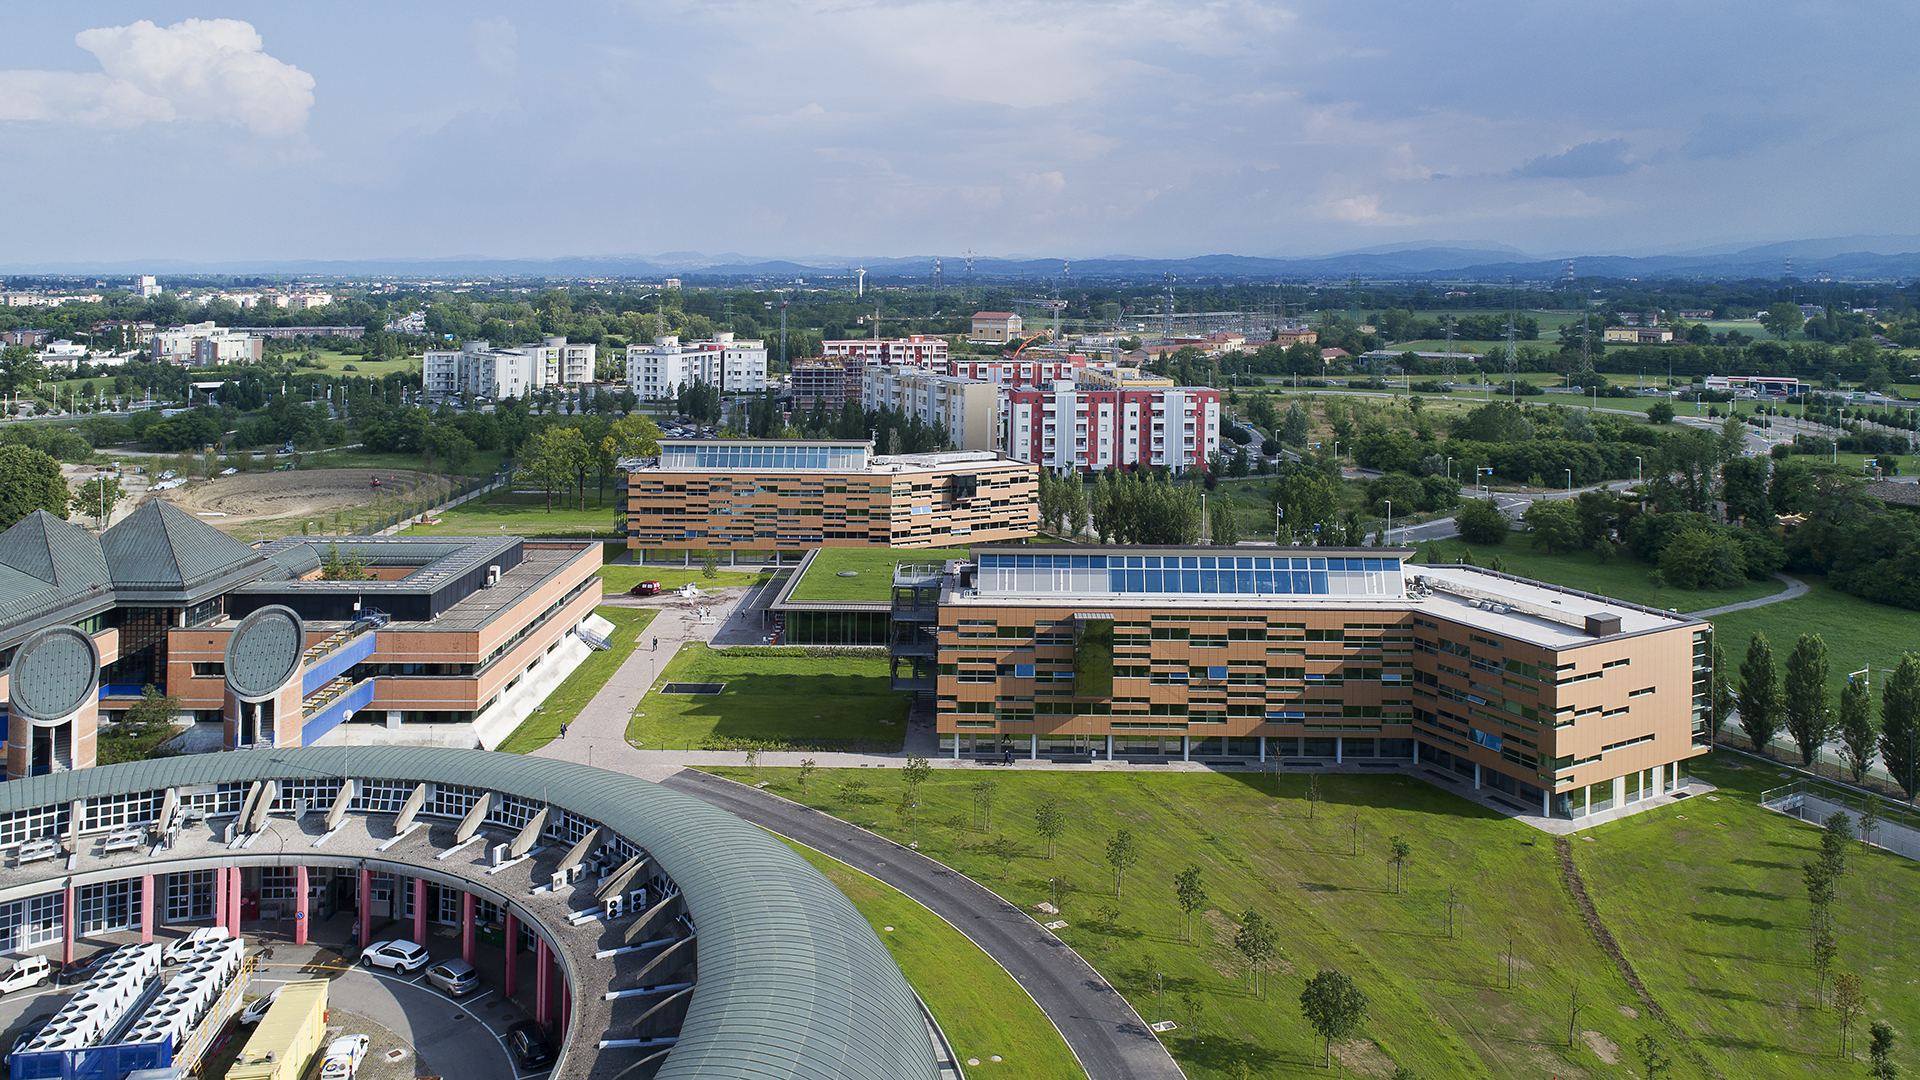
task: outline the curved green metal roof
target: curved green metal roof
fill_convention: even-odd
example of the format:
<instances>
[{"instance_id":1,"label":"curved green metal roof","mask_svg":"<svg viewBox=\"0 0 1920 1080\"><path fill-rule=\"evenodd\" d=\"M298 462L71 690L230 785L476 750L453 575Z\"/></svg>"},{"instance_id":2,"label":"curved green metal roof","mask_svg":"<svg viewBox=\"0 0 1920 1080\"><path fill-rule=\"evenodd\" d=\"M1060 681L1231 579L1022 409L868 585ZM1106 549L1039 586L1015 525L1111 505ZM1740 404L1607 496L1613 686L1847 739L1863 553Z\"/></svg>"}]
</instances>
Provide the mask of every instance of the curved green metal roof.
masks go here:
<instances>
[{"instance_id":1,"label":"curved green metal roof","mask_svg":"<svg viewBox=\"0 0 1920 1080\"><path fill-rule=\"evenodd\" d=\"M215 753L152 760L25 778L0 785L0 813L77 799L178 786L320 776L457 783L553 803L599 822L646 850L681 889L698 931L698 978L679 1039L657 1074L658 1080L826 1080L933 1080L938 1074L925 1022L914 994L873 930L842 893L807 862L770 834L702 801L647 781L571 763L481 751L415 747L358 747ZM622 1053L594 1050L588 1035L569 1038L569 1053Z\"/></svg>"}]
</instances>

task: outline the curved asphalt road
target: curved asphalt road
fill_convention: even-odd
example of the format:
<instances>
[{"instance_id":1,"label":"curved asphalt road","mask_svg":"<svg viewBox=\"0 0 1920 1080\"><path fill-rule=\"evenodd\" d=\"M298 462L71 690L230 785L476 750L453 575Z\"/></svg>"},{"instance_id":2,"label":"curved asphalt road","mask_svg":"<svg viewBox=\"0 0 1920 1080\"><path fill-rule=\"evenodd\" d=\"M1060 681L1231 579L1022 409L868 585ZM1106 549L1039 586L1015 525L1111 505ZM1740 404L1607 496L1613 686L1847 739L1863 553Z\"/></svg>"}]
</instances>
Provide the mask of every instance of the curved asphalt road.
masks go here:
<instances>
[{"instance_id":1,"label":"curved asphalt road","mask_svg":"<svg viewBox=\"0 0 1920 1080\"><path fill-rule=\"evenodd\" d=\"M799 805L730 781L688 768L660 782L825 853L883 881L930 908L972 939L1027 990L1060 1030L1092 1080L1183 1080L1184 1075L1132 1006L1071 949L1005 900L950 868L870 832Z\"/></svg>"}]
</instances>

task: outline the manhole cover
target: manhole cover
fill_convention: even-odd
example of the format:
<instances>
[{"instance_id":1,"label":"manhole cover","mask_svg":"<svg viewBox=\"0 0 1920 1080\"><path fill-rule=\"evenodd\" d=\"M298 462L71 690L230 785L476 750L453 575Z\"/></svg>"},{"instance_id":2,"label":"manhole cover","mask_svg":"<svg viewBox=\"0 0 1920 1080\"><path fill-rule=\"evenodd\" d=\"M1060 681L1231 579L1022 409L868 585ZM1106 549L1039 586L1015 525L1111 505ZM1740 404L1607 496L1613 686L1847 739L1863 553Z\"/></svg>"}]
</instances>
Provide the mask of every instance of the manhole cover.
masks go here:
<instances>
[{"instance_id":1,"label":"manhole cover","mask_svg":"<svg viewBox=\"0 0 1920 1080\"><path fill-rule=\"evenodd\" d=\"M400 1048L395 1048L386 1052L384 1056L389 1062L397 1062L403 1060L407 1055L407 1050Z\"/></svg>"},{"instance_id":2,"label":"manhole cover","mask_svg":"<svg viewBox=\"0 0 1920 1080\"><path fill-rule=\"evenodd\" d=\"M725 683L666 683L659 693L671 695L716 695L722 692Z\"/></svg>"}]
</instances>

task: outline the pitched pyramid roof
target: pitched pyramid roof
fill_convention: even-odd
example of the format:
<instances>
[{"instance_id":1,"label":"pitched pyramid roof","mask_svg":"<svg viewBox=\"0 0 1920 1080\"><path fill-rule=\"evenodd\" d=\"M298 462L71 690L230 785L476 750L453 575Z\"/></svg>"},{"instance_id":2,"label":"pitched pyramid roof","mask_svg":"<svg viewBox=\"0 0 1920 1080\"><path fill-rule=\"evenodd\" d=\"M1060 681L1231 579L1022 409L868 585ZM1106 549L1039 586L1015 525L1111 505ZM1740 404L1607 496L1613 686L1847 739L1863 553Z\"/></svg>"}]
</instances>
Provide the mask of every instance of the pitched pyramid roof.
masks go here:
<instances>
[{"instance_id":1,"label":"pitched pyramid roof","mask_svg":"<svg viewBox=\"0 0 1920 1080\"><path fill-rule=\"evenodd\" d=\"M0 640L17 628L32 630L51 613L60 613L63 621L77 620L111 605L114 593L99 539L86 530L40 508L0 534Z\"/></svg>"},{"instance_id":2,"label":"pitched pyramid roof","mask_svg":"<svg viewBox=\"0 0 1920 1080\"><path fill-rule=\"evenodd\" d=\"M99 541L115 587L124 599L185 603L197 602L249 579L265 569L265 559L250 546L223 533L162 499L151 499L103 534Z\"/></svg>"}]
</instances>

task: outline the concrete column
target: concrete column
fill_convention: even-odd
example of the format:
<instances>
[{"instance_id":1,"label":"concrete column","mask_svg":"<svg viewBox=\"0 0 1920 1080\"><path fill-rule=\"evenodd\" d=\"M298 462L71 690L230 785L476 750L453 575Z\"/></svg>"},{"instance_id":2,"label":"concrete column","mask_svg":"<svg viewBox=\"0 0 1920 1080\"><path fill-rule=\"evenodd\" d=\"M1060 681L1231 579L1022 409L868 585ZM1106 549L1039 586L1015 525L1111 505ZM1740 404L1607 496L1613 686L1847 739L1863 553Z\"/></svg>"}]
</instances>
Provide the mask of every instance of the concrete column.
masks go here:
<instances>
[{"instance_id":1,"label":"concrete column","mask_svg":"<svg viewBox=\"0 0 1920 1080\"><path fill-rule=\"evenodd\" d=\"M1038 740L1038 732L1030 734L1030 745L1029 760L1037 760Z\"/></svg>"},{"instance_id":2,"label":"concrete column","mask_svg":"<svg viewBox=\"0 0 1920 1080\"><path fill-rule=\"evenodd\" d=\"M228 922L226 913L227 893L227 875L229 871L225 868L216 868L214 872L214 924L218 926L226 926Z\"/></svg>"},{"instance_id":3,"label":"concrete column","mask_svg":"<svg viewBox=\"0 0 1920 1080\"><path fill-rule=\"evenodd\" d=\"M362 867L358 873L358 943L362 949L370 944L371 918L371 904L370 871Z\"/></svg>"},{"instance_id":4,"label":"concrete column","mask_svg":"<svg viewBox=\"0 0 1920 1080\"><path fill-rule=\"evenodd\" d=\"M535 985L535 1021L543 1027L549 1026L552 1020L550 1005L550 961L549 948L544 938L536 936Z\"/></svg>"},{"instance_id":5,"label":"concrete column","mask_svg":"<svg viewBox=\"0 0 1920 1080\"><path fill-rule=\"evenodd\" d=\"M1114 760L1114 737L1111 733L1106 736L1106 760L1110 762Z\"/></svg>"},{"instance_id":6,"label":"concrete column","mask_svg":"<svg viewBox=\"0 0 1920 1080\"><path fill-rule=\"evenodd\" d=\"M475 940L476 936L475 899L473 893L463 891L461 898L462 939L462 958L469 964L473 964L476 956Z\"/></svg>"},{"instance_id":7,"label":"concrete column","mask_svg":"<svg viewBox=\"0 0 1920 1080\"><path fill-rule=\"evenodd\" d=\"M1190 761L1191 743L1191 737L1184 734L1181 738L1181 757L1183 761Z\"/></svg>"},{"instance_id":8,"label":"concrete column","mask_svg":"<svg viewBox=\"0 0 1920 1080\"><path fill-rule=\"evenodd\" d=\"M242 907L242 870L236 866L229 871L229 900L228 904L229 924L233 937L237 938L241 936Z\"/></svg>"},{"instance_id":9,"label":"concrete column","mask_svg":"<svg viewBox=\"0 0 1920 1080\"><path fill-rule=\"evenodd\" d=\"M1480 790L1482 785L1481 780L1481 772L1482 768L1480 764L1476 762L1473 765L1473 790Z\"/></svg>"},{"instance_id":10,"label":"concrete column","mask_svg":"<svg viewBox=\"0 0 1920 1080\"><path fill-rule=\"evenodd\" d=\"M72 965L73 959L77 914L75 910L75 897L73 888L69 883L64 890L63 913L63 965Z\"/></svg>"},{"instance_id":11,"label":"concrete column","mask_svg":"<svg viewBox=\"0 0 1920 1080\"><path fill-rule=\"evenodd\" d=\"M424 946L426 941L427 905L426 879L414 878L413 883L414 917L413 921L414 927L413 934L415 942Z\"/></svg>"},{"instance_id":12,"label":"concrete column","mask_svg":"<svg viewBox=\"0 0 1920 1080\"><path fill-rule=\"evenodd\" d=\"M1623 808L1625 803L1625 779L1623 774L1612 781L1613 790L1612 795L1614 808L1618 810Z\"/></svg>"},{"instance_id":13,"label":"concrete column","mask_svg":"<svg viewBox=\"0 0 1920 1080\"><path fill-rule=\"evenodd\" d=\"M1542 795L1542 817L1551 817L1551 791L1543 788Z\"/></svg>"},{"instance_id":14,"label":"concrete column","mask_svg":"<svg viewBox=\"0 0 1920 1080\"><path fill-rule=\"evenodd\" d=\"M961 733L956 730L954 734L953 757L957 761L961 756L961 747L962 737Z\"/></svg>"},{"instance_id":15,"label":"concrete column","mask_svg":"<svg viewBox=\"0 0 1920 1080\"><path fill-rule=\"evenodd\" d=\"M517 991L518 960L517 962L519 925L515 915L510 912L505 915L505 967L503 995L510 1000Z\"/></svg>"},{"instance_id":16,"label":"concrete column","mask_svg":"<svg viewBox=\"0 0 1920 1080\"><path fill-rule=\"evenodd\" d=\"M304 945L308 943L309 929L309 892L308 869L303 864L295 868L296 911L294 932L296 945Z\"/></svg>"},{"instance_id":17,"label":"concrete column","mask_svg":"<svg viewBox=\"0 0 1920 1080\"><path fill-rule=\"evenodd\" d=\"M1335 738L1335 755L1336 765L1343 764L1344 737L1335 737Z\"/></svg>"},{"instance_id":18,"label":"concrete column","mask_svg":"<svg viewBox=\"0 0 1920 1080\"><path fill-rule=\"evenodd\" d=\"M154 917L154 876L150 874L141 876L141 943L151 943L153 939Z\"/></svg>"},{"instance_id":19,"label":"concrete column","mask_svg":"<svg viewBox=\"0 0 1920 1080\"><path fill-rule=\"evenodd\" d=\"M1267 757L1267 738L1261 735L1258 739L1258 759L1260 763L1265 764Z\"/></svg>"}]
</instances>

